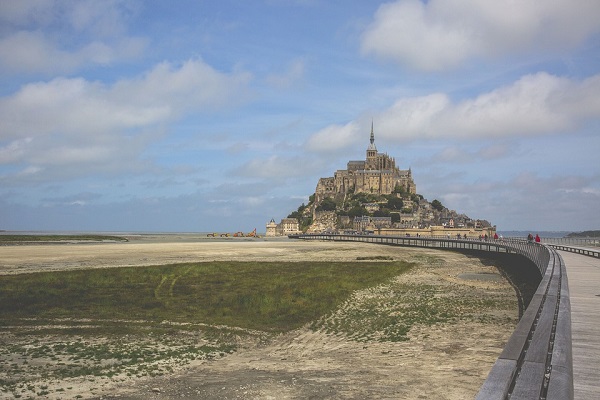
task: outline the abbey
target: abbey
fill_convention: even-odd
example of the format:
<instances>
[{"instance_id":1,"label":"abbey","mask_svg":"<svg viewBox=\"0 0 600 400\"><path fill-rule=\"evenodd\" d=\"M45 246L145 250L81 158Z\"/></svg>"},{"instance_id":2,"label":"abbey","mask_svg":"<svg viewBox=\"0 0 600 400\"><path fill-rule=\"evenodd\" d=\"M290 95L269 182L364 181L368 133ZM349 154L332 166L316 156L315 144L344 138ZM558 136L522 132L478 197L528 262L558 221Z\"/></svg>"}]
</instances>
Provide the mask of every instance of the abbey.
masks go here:
<instances>
[{"instance_id":1,"label":"abbey","mask_svg":"<svg viewBox=\"0 0 600 400\"><path fill-rule=\"evenodd\" d=\"M357 193L390 194L397 190L411 194L416 194L416 186L412 178L411 170L401 170L396 166L395 159L386 154L378 153L375 143L373 127L372 123L370 137L370 143L366 151L366 161L349 161L345 170L337 170L333 177L320 178L315 191L317 203L325 197L335 197L349 193Z\"/></svg>"},{"instance_id":2,"label":"abbey","mask_svg":"<svg viewBox=\"0 0 600 400\"><path fill-rule=\"evenodd\" d=\"M314 195L309 196L309 203L301 205L278 225L273 218L267 225L267 236L281 236L303 232L308 234L325 232L332 233L343 233L368 232L380 235L389 235L433 237L437 236L471 238L494 237L495 227L485 220L473 220L464 214L460 214L443 206L439 200L427 201L423 196L418 194L411 170L401 170L396 165L395 159L386 154L377 152L372 123L365 161L348 161L346 170L337 170L333 176L319 179Z\"/></svg>"}]
</instances>

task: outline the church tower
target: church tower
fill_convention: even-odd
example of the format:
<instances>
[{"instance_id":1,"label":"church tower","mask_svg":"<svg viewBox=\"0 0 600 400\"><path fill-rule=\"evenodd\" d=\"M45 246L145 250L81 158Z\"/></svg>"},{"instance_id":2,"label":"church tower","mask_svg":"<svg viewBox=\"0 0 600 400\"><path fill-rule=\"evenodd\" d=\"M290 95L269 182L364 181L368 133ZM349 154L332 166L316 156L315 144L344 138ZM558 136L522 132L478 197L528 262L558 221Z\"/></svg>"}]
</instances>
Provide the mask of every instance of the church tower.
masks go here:
<instances>
[{"instance_id":1,"label":"church tower","mask_svg":"<svg viewBox=\"0 0 600 400\"><path fill-rule=\"evenodd\" d=\"M375 161L377 157L377 149L374 142L374 137L373 122L372 120L372 125L370 135L370 143L367 149L367 164L371 164L372 165Z\"/></svg>"}]
</instances>

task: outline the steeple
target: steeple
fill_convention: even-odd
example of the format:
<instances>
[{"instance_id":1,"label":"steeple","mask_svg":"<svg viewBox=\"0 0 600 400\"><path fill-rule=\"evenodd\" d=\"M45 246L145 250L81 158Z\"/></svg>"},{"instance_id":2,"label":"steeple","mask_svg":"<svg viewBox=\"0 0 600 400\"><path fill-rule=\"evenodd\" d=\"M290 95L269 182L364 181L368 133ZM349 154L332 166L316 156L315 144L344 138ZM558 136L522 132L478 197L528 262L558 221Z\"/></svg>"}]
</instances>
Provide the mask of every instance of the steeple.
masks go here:
<instances>
[{"instance_id":1,"label":"steeple","mask_svg":"<svg viewBox=\"0 0 600 400\"><path fill-rule=\"evenodd\" d=\"M373 120L372 123L370 135L370 146L369 144L368 150L377 150L375 145L374 142L374 137Z\"/></svg>"}]
</instances>

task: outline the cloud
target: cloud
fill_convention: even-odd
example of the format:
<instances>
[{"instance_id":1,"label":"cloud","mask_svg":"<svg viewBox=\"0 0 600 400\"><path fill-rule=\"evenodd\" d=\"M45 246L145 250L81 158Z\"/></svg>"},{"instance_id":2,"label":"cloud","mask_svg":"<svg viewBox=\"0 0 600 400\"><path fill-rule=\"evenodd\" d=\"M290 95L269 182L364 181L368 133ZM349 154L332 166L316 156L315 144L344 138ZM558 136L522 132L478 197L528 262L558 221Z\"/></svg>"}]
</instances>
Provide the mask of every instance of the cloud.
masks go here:
<instances>
[{"instance_id":1,"label":"cloud","mask_svg":"<svg viewBox=\"0 0 600 400\"><path fill-rule=\"evenodd\" d=\"M50 197L42 198L41 201L44 207L60 205L69 206L75 205L78 206L82 206L87 205L96 201L97 200L102 198L102 195L98 193L88 192L83 192L75 194L59 197Z\"/></svg>"},{"instance_id":2,"label":"cloud","mask_svg":"<svg viewBox=\"0 0 600 400\"><path fill-rule=\"evenodd\" d=\"M476 0L432 0L425 2L418 0L400 0L381 5L375 14L373 22L363 34L361 46L363 54L373 54L382 58L390 59L418 70L437 71L459 67L470 59L495 59L500 57L543 52L559 53L579 45L590 36L600 32L600 3L586 0L556 0L548 3L534 0L524 0L517 2L506 0L487 2Z\"/></svg>"},{"instance_id":3,"label":"cloud","mask_svg":"<svg viewBox=\"0 0 600 400\"><path fill-rule=\"evenodd\" d=\"M268 84L281 89L288 88L298 81L303 78L306 66L304 60L300 59L296 59L291 63L286 71L282 74L272 74L267 77L266 80Z\"/></svg>"},{"instance_id":4,"label":"cloud","mask_svg":"<svg viewBox=\"0 0 600 400\"><path fill-rule=\"evenodd\" d=\"M426 139L440 139L503 138L546 135L584 128L588 121L597 121L600 117L600 74L580 81L559 77L542 72L523 77L511 84L477 96L453 102L447 94L435 93L423 96L401 98L375 116L376 137L391 141L402 142ZM364 138L364 124L354 121L342 125L330 125L313 134L307 141L306 146L310 151L331 152L352 146Z\"/></svg>"},{"instance_id":5,"label":"cloud","mask_svg":"<svg viewBox=\"0 0 600 400\"><path fill-rule=\"evenodd\" d=\"M101 41L94 41L86 44L74 50L68 51L60 48L41 32L33 32L21 31L0 40L0 68L6 71L24 73L70 73L87 64L92 64L105 66L117 62L121 62L137 58L143 51L146 46L146 40L139 38L125 38L114 41L109 44Z\"/></svg>"},{"instance_id":6,"label":"cloud","mask_svg":"<svg viewBox=\"0 0 600 400\"><path fill-rule=\"evenodd\" d=\"M41 27L45 28L59 26L63 29L78 31L91 31L99 35L112 36L122 33L125 29L125 23L129 16L137 11L137 0L106 0L100 3L94 0L22 0L18 1L0 2L0 22L8 26L19 27Z\"/></svg>"},{"instance_id":7,"label":"cloud","mask_svg":"<svg viewBox=\"0 0 600 400\"><path fill-rule=\"evenodd\" d=\"M234 176L253 178L283 180L290 178L302 176L309 174L317 169L320 164L319 162L310 162L306 158L298 156L289 158L278 156L271 156L266 159L254 159L236 168L232 172Z\"/></svg>"},{"instance_id":8,"label":"cloud","mask_svg":"<svg viewBox=\"0 0 600 400\"><path fill-rule=\"evenodd\" d=\"M318 152L331 152L353 146L361 140L361 132L360 125L356 122L350 122L344 125L331 125L322 129L311 136L306 143L306 148L311 151Z\"/></svg>"},{"instance_id":9,"label":"cloud","mask_svg":"<svg viewBox=\"0 0 600 400\"><path fill-rule=\"evenodd\" d=\"M33 1L3 2L0 6L0 20L6 27L10 27L0 39L0 69L7 73L40 73L44 74L63 73L71 73L84 66L93 65L104 66L136 59L143 53L147 45L147 39L128 36L126 32L126 21L134 8L131 1L105 1L101 3L92 0L78 1Z\"/></svg>"},{"instance_id":10,"label":"cloud","mask_svg":"<svg viewBox=\"0 0 600 400\"><path fill-rule=\"evenodd\" d=\"M485 219L498 226L498 230L574 230L595 229L600 223L600 217L592 213L580 213L582 209L593 209L600 200L600 175L581 176L557 174L549 176L542 176L533 172L524 172L513 174L507 171L507 175L497 179L487 177L472 183L465 183L461 176L449 174L433 177L427 183L427 192L434 198L438 198L446 207L463 212L473 218Z\"/></svg>"},{"instance_id":11,"label":"cloud","mask_svg":"<svg viewBox=\"0 0 600 400\"><path fill-rule=\"evenodd\" d=\"M600 74L581 81L554 76L543 72L525 76L512 84L481 94L476 97L454 102L445 94L439 93L419 97L399 99L389 108L376 117L379 136L400 141L420 139L455 138L498 138L552 134L583 127L587 121L596 120L600 117L600 100L596 94L600 91Z\"/></svg>"},{"instance_id":12,"label":"cloud","mask_svg":"<svg viewBox=\"0 0 600 400\"><path fill-rule=\"evenodd\" d=\"M84 165L93 166L99 170L117 169L129 164L129 169L143 167L146 162L140 159L141 152L153 141L164 135L164 126L191 112L208 111L237 104L241 99L250 76L242 72L228 74L217 71L200 60L190 60L179 65L164 62L157 65L146 73L133 79L123 79L111 85L78 78L57 78L50 81L27 84L14 94L0 99L0 162L26 165L22 168L27 170L29 166L37 166L37 173L42 173L45 167L56 166L69 167L70 174L81 172L71 167Z\"/></svg>"}]
</instances>

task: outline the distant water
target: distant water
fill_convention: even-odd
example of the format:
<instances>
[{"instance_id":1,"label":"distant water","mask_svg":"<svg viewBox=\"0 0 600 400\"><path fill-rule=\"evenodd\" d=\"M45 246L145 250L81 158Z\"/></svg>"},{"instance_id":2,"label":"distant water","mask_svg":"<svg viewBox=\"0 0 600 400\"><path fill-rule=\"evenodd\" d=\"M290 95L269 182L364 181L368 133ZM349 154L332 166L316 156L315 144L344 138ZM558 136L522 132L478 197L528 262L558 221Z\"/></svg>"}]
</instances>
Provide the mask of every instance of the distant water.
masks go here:
<instances>
[{"instance_id":1,"label":"distant water","mask_svg":"<svg viewBox=\"0 0 600 400\"><path fill-rule=\"evenodd\" d=\"M124 232L110 231L56 231L52 230L46 231L21 231L1 230L0 235L149 235L158 234L165 235L188 234L203 234L201 233L195 233L187 232L183 233L175 232L136 232L132 231L130 232L122 231Z\"/></svg>"},{"instance_id":2,"label":"distant water","mask_svg":"<svg viewBox=\"0 0 600 400\"><path fill-rule=\"evenodd\" d=\"M233 232L222 231L200 232L158 232L126 231L20 231L0 230L0 235L29 235L33 236L48 235L93 235L116 236L140 236L144 235L149 236L180 236L192 238L205 238L214 233L218 236L213 239L219 239L221 234L229 233L229 237L233 237ZM265 233L257 232L257 235L264 237Z\"/></svg>"},{"instance_id":3,"label":"distant water","mask_svg":"<svg viewBox=\"0 0 600 400\"><path fill-rule=\"evenodd\" d=\"M562 238L574 231L537 231L531 230L533 231L497 231L498 235L501 235L505 237L527 237L530 232L533 235L539 234L538 235L543 238Z\"/></svg>"},{"instance_id":4,"label":"distant water","mask_svg":"<svg viewBox=\"0 0 600 400\"><path fill-rule=\"evenodd\" d=\"M206 236L207 234L213 232L136 232L132 231L128 232L106 231L0 231L0 235L113 235L117 236L148 235L187 235ZM530 233L534 235L537 234L541 237L546 238L562 238L574 231L510 231L498 231L498 234L507 237L526 237ZM227 231L217 231L217 234L224 233ZM264 237L264 233L256 233ZM234 232L228 232L231 234Z\"/></svg>"}]
</instances>

